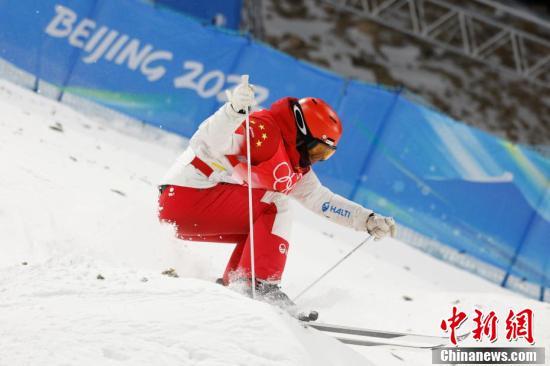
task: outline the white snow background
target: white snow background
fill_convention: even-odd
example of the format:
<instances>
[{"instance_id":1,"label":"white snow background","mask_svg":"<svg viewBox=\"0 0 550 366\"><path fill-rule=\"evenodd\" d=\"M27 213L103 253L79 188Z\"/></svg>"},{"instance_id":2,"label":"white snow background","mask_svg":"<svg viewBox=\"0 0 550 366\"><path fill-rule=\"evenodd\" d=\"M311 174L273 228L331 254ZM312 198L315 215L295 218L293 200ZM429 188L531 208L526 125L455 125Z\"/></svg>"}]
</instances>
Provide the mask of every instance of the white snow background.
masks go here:
<instances>
[{"instance_id":1,"label":"white snow background","mask_svg":"<svg viewBox=\"0 0 550 366\"><path fill-rule=\"evenodd\" d=\"M172 228L160 225L156 218L157 182L185 147L186 139L135 122L86 116L66 106L4 81L0 81L0 365L209 365L431 365L431 351L384 346L370 347L348 347L315 330L305 329L282 311L212 283L222 273L232 245L184 242L174 238ZM505 340L504 321L509 309L519 311L529 306L535 312L535 345L547 347L546 362L550 361L550 304L532 301L426 255L398 241L390 239L368 243L298 301L301 306L318 309L323 322L441 336L440 323L456 306L471 317L459 330L470 330L475 309L495 311L500 318L498 345L511 345ZM367 236L317 218L297 204L292 207L296 217L283 288L293 297ZM174 278L161 275L162 270L173 267L181 277ZM494 345L468 340L464 345ZM520 339L517 346L528 345Z\"/></svg>"}]
</instances>

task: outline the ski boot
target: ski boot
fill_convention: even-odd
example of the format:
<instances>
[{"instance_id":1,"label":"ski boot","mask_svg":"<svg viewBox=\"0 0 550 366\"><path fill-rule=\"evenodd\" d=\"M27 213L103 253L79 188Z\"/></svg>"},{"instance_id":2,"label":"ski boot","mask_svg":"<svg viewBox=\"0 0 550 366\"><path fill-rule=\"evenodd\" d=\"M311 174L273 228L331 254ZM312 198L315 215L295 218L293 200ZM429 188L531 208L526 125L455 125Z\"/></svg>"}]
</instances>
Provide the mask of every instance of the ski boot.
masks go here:
<instances>
[{"instance_id":1,"label":"ski boot","mask_svg":"<svg viewBox=\"0 0 550 366\"><path fill-rule=\"evenodd\" d=\"M270 283L261 281L257 281L256 286L256 290L259 296L263 298L268 302L273 304L279 307L286 308L291 307L296 305L288 296L287 294L283 292L278 284Z\"/></svg>"},{"instance_id":2,"label":"ski boot","mask_svg":"<svg viewBox=\"0 0 550 366\"><path fill-rule=\"evenodd\" d=\"M291 300L287 294L283 292L278 284L270 283L261 281L257 281L256 290L259 296L265 301L286 311L292 316L302 321L315 321L318 317L318 311L300 311L295 303Z\"/></svg>"}]
</instances>

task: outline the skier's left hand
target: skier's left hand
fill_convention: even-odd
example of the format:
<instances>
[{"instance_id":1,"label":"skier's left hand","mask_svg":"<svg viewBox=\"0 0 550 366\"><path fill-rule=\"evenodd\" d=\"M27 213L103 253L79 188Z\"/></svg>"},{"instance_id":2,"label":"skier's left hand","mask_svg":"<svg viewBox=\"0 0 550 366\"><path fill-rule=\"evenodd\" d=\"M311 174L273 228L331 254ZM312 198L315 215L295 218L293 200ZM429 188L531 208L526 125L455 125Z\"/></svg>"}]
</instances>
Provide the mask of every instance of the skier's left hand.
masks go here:
<instances>
[{"instance_id":1,"label":"skier's left hand","mask_svg":"<svg viewBox=\"0 0 550 366\"><path fill-rule=\"evenodd\" d=\"M396 231L396 225L394 219L391 217L387 217L372 213L368 218L366 224L367 231L370 235L374 236L375 240L379 240L383 238L388 236L395 237Z\"/></svg>"}]
</instances>

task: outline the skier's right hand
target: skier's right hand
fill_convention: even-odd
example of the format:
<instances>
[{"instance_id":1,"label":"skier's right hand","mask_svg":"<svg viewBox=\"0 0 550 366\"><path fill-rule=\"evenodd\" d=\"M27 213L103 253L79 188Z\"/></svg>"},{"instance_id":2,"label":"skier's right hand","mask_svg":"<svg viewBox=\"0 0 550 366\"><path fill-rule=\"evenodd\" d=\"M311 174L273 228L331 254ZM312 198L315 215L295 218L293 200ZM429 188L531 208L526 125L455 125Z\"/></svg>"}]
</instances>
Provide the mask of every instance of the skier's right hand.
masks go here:
<instances>
[{"instance_id":1,"label":"skier's right hand","mask_svg":"<svg viewBox=\"0 0 550 366\"><path fill-rule=\"evenodd\" d=\"M256 103L254 89L252 85L248 83L249 75L242 75L241 79L241 83L234 88L232 92L226 89L227 98L231 106L234 111L239 113L244 114L246 109L250 110Z\"/></svg>"}]
</instances>

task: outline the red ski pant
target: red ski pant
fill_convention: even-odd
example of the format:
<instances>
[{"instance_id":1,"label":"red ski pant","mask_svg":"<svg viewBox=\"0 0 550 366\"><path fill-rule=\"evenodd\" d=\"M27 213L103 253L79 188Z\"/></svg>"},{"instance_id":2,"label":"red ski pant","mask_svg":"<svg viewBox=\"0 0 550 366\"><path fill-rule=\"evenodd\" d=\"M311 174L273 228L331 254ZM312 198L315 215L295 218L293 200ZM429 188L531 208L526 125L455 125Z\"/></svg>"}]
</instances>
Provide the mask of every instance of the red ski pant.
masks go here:
<instances>
[{"instance_id":1,"label":"red ski pant","mask_svg":"<svg viewBox=\"0 0 550 366\"><path fill-rule=\"evenodd\" d=\"M174 224L179 238L186 240L237 244L230 258L223 276L225 285L235 278L250 278L251 271L248 202L248 188L240 185L220 183L214 187L202 189L176 186L166 186L159 198L159 217L161 221ZM253 188L253 221L254 231L255 273L259 280L276 282L280 281L285 265L289 243L283 236L288 236L289 224L286 197L281 194ZM277 234L273 233L275 227Z\"/></svg>"}]
</instances>

